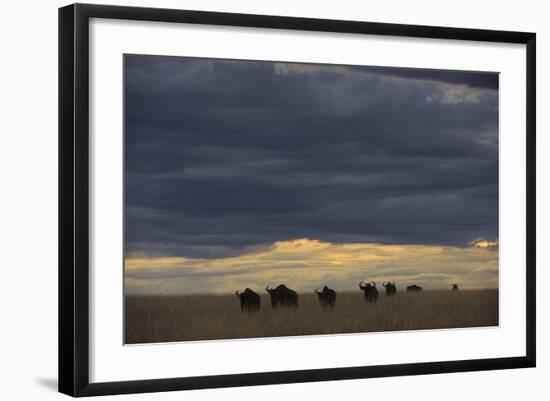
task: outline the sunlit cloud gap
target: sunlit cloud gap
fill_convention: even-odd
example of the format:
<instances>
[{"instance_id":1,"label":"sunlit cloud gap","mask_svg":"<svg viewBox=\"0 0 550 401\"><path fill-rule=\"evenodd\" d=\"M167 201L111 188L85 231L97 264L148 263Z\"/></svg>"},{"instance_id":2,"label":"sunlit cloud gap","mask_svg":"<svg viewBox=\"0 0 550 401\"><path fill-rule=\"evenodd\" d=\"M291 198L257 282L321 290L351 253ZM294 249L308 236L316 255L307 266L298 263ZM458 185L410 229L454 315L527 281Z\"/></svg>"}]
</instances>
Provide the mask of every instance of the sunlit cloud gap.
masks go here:
<instances>
[{"instance_id":1,"label":"sunlit cloud gap","mask_svg":"<svg viewBox=\"0 0 550 401\"><path fill-rule=\"evenodd\" d=\"M285 283L302 292L308 292L326 284L340 291L355 291L359 281L365 279L381 283L388 280L395 281L399 289L414 283L428 289L446 289L456 282L462 288L498 288L498 240L475 239L466 246L404 245L369 243L334 243L305 238L285 241L278 241L237 256L210 259L181 257L132 257L125 260L125 283L127 293L183 294L190 293L229 293L249 287L261 292L266 285Z\"/></svg>"}]
</instances>

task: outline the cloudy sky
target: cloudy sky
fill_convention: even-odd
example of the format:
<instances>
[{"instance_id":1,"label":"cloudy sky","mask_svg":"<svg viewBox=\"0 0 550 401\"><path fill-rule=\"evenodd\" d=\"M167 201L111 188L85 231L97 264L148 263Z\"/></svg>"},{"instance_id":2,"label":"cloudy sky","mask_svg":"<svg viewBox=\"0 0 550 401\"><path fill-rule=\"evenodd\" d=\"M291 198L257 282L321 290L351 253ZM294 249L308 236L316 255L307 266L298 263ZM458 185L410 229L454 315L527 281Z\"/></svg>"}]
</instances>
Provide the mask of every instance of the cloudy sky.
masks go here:
<instances>
[{"instance_id":1,"label":"cloudy sky","mask_svg":"<svg viewBox=\"0 0 550 401\"><path fill-rule=\"evenodd\" d=\"M179 293L210 291L222 292L247 287L258 289L283 282L302 291L326 284L338 289L354 289L360 279L395 280L399 286L414 283L436 289L457 282L467 287L494 287L498 285L498 74L466 72L151 56L125 55L125 283L128 292Z\"/></svg>"}]
</instances>

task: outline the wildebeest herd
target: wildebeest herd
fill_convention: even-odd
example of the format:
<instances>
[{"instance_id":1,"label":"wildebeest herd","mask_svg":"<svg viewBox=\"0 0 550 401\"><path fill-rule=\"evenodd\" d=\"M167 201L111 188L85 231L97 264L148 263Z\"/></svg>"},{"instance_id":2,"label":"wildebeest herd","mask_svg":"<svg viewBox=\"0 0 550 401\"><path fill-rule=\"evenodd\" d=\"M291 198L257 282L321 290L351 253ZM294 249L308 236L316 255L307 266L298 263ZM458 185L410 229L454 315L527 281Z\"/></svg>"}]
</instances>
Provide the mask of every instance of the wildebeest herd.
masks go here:
<instances>
[{"instance_id":1,"label":"wildebeest herd","mask_svg":"<svg viewBox=\"0 0 550 401\"><path fill-rule=\"evenodd\" d=\"M285 284L281 284L274 288L270 288L266 285L266 291L270 296L271 304L271 308L286 307L298 308L299 298L297 292L289 288ZM247 287L243 292L236 291L236 295L238 296L240 301L241 311L251 312L258 311L261 305L261 298L259 294ZM318 296L319 302L322 307L327 307L332 308L335 306L337 294L335 290L329 288L325 285L322 290L315 289L314 291ZM376 303L379 293L374 281L369 282L361 281L358 286L364 293L365 300L369 303ZM395 282L387 282L382 284L385 289L386 296L391 297L396 295L397 289ZM406 287L406 292L420 292L424 289L417 285L410 285ZM452 284L452 291L458 291L458 284Z\"/></svg>"}]
</instances>

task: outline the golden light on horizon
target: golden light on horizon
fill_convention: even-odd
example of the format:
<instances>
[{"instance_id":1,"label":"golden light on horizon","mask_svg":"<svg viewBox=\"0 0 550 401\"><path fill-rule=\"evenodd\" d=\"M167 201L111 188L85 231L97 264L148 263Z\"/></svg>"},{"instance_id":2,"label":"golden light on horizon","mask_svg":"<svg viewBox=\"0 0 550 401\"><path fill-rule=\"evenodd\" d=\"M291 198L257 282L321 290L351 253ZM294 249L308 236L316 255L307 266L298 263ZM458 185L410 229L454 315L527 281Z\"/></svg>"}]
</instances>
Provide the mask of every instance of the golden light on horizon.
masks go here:
<instances>
[{"instance_id":1,"label":"golden light on horizon","mask_svg":"<svg viewBox=\"0 0 550 401\"><path fill-rule=\"evenodd\" d=\"M427 245L409 245L366 243L333 243L305 238L286 241L278 241L255 250L236 256L212 259L177 257L141 257L127 258L125 262L125 281L128 291L164 293L201 292L223 292L246 287L264 288L266 284L274 285L285 282L297 289L307 291L324 283L341 290L355 288L355 283L365 278L379 282L388 280L395 281L403 285L413 283L433 288L445 288L452 283L459 283L463 288L498 287L498 250L494 245L496 241L479 241L466 247Z\"/></svg>"}]
</instances>

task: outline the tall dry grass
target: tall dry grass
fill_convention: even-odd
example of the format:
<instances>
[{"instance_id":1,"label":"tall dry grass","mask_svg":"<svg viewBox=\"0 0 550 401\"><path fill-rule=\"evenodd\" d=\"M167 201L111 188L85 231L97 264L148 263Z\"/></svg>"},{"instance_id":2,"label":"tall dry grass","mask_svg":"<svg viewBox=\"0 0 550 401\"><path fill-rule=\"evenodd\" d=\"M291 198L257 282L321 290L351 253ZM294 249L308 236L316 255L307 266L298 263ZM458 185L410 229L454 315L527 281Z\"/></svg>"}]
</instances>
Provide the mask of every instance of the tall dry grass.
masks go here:
<instances>
[{"instance_id":1,"label":"tall dry grass","mask_svg":"<svg viewBox=\"0 0 550 401\"><path fill-rule=\"evenodd\" d=\"M394 298L387 298L382 292L376 304L366 304L361 291L338 294L335 309L322 309L315 294L300 294L300 304L298 309L288 308L271 309L268 294L261 294L261 311L254 313L241 312L237 295L203 295L163 296L127 295L125 305L125 339L127 344L199 340L288 336L364 332L493 326L498 325L498 289L482 290L462 290L457 292L436 290L413 293L399 292Z\"/></svg>"}]
</instances>

